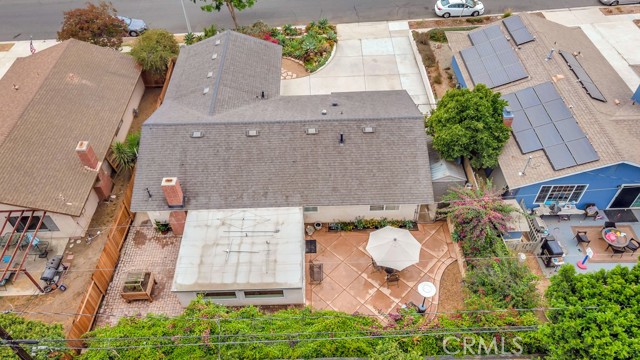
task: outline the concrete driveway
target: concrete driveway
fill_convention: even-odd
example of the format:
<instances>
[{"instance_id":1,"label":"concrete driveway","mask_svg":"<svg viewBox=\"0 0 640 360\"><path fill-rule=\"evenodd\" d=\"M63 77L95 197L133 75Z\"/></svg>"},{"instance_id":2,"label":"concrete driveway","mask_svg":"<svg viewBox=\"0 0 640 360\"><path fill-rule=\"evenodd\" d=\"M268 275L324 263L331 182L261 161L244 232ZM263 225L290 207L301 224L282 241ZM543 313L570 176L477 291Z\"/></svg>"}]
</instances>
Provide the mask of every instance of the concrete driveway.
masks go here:
<instances>
[{"instance_id":1,"label":"concrete driveway","mask_svg":"<svg viewBox=\"0 0 640 360\"><path fill-rule=\"evenodd\" d=\"M412 48L409 28L407 20L397 22L386 22L343 24L337 26L338 38L337 48L333 58L329 61L325 67L307 77L281 81L281 95L303 95L326 94L337 92L394 90L405 89L424 113L429 103L428 91L422 76Z\"/></svg>"}]
</instances>

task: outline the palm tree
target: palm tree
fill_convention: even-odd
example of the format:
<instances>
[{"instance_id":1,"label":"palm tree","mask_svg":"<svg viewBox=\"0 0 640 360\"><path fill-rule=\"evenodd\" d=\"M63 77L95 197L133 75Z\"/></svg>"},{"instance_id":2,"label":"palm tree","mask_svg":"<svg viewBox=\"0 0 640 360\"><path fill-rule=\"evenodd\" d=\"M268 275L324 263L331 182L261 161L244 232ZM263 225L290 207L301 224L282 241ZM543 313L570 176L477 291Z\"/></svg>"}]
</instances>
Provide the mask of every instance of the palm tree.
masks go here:
<instances>
[{"instance_id":1,"label":"palm tree","mask_svg":"<svg viewBox=\"0 0 640 360\"><path fill-rule=\"evenodd\" d=\"M135 165L137 158L140 141L140 132L135 132L128 135L124 142L116 141L112 144L111 149L113 153L116 165L125 169L128 170L132 169Z\"/></svg>"}]
</instances>

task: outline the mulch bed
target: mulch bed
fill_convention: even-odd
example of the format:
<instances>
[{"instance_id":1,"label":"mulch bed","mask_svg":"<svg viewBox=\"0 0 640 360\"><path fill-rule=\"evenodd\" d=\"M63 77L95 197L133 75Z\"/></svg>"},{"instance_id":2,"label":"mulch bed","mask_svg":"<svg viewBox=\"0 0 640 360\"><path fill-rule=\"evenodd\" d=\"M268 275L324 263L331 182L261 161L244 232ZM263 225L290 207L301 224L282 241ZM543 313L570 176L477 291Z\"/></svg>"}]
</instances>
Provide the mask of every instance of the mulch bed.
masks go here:
<instances>
[{"instance_id":1,"label":"mulch bed","mask_svg":"<svg viewBox=\"0 0 640 360\"><path fill-rule=\"evenodd\" d=\"M2 43L4 44L0 44L0 52L3 52L8 51L16 44L14 43Z\"/></svg>"},{"instance_id":2,"label":"mulch bed","mask_svg":"<svg viewBox=\"0 0 640 360\"><path fill-rule=\"evenodd\" d=\"M457 262L452 262L445 270L440 280L439 290L440 292L437 312L442 313L449 313L464 309L464 292L461 273Z\"/></svg>"},{"instance_id":3,"label":"mulch bed","mask_svg":"<svg viewBox=\"0 0 640 360\"><path fill-rule=\"evenodd\" d=\"M606 16L614 15L629 14L635 14L640 13L640 5L636 5L634 6L615 6L601 7L599 8L602 13Z\"/></svg>"}]
</instances>

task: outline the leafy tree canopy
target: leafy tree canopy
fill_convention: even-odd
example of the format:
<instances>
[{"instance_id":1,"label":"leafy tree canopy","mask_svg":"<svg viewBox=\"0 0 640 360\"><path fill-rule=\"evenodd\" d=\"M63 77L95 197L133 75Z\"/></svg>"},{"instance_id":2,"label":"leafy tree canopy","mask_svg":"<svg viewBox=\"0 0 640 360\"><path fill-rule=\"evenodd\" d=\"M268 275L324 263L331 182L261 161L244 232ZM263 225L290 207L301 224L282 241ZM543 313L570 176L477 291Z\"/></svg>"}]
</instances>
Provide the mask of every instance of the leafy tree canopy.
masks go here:
<instances>
[{"instance_id":1,"label":"leafy tree canopy","mask_svg":"<svg viewBox=\"0 0 640 360\"><path fill-rule=\"evenodd\" d=\"M163 75L166 73L170 59L177 57L180 49L174 35L165 30L161 29L151 29L142 34L137 40L130 53L134 58L142 67L145 70L158 75Z\"/></svg>"},{"instance_id":2,"label":"leafy tree canopy","mask_svg":"<svg viewBox=\"0 0 640 360\"><path fill-rule=\"evenodd\" d=\"M38 321L28 320L14 314L9 313L7 314L0 314L0 327L4 328L11 336L14 340L19 340L34 339L39 341L36 345L21 345L27 353L31 353L31 346L45 346L55 348L65 347L65 342L57 341L56 340L65 340L62 324L51 325ZM51 352L43 350L37 351L31 356L35 359L62 359L66 358L70 351L59 351ZM18 359L17 355L7 346L0 346L0 359Z\"/></svg>"},{"instance_id":3,"label":"leafy tree canopy","mask_svg":"<svg viewBox=\"0 0 640 360\"><path fill-rule=\"evenodd\" d=\"M557 275L551 278L551 284L546 293L550 307L559 309L549 311L548 316L551 321L542 327L542 334L549 352L549 359L558 360L591 359L640 359L640 266L636 265L631 269L619 266L609 271L601 270L595 273L577 274L575 268L567 265L562 267Z\"/></svg>"},{"instance_id":4,"label":"leafy tree canopy","mask_svg":"<svg viewBox=\"0 0 640 360\"><path fill-rule=\"evenodd\" d=\"M245 9L249 8L253 6L257 0L199 0L207 4L200 6L203 11L211 12L215 11L219 12L225 5L229 11L231 16L234 23L235 28L238 29L239 25L237 21L235 10L241 11ZM196 0L191 0L195 3L196 3Z\"/></svg>"},{"instance_id":5,"label":"leafy tree canopy","mask_svg":"<svg viewBox=\"0 0 640 360\"><path fill-rule=\"evenodd\" d=\"M469 158L474 169L497 167L499 156L503 147L509 138L509 128L503 124L502 117L503 107L507 105L506 101L500 99L500 93L495 93L482 84L478 84L472 91L466 88L449 90L439 102L436 108L426 121L427 133L433 136L433 146L446 160L453 160L459 157L465 157Z\"/></svg>"},{"instance_id":6,"label":"leafy tree canopy","mask_svg":"<svg viewBox=\"0 0 640 360\"><path fill-rule=\"evenodd\" d=\"M62 28L57 34L59 42L65 40L72 38L82 41L88 42L95 45L117 49L121 48L123 36L127 33L127 25L121 20L116 17L117 12L110 2L99 1L101 2L97 5L87 2L86 8L77 8L64 12L64 18Z\"/></svg>"}]
</instances>

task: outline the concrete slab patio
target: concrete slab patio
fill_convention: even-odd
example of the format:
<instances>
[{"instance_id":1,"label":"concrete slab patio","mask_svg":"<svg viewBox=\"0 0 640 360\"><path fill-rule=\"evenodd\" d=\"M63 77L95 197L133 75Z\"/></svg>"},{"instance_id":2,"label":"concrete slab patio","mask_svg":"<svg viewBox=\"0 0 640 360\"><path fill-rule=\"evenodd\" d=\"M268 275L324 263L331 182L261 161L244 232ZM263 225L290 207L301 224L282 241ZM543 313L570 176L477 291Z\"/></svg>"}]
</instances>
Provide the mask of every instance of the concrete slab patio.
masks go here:
<instances>
[{"instance_id":1,"label":"concrete slab patio","mask_svg":"<svg viewBox=\"0 0 640 360\"><path fill-rule=\"evenodd\" d=\"M404 21L386 22L343 24L337 25L338 39L337 47L333 57L324 68L306 77L281 81L281 95L303 95L326 94L334 92L394 90L405 89L413 99L416 104L425 112L430 102L427 95L428 87L425 83L420 73L419 65L413 52L408 22Z\"/></svg>"},{"instance_id":2,"label":"concrete slab patio","mask_svg":"<svg viewBox=\"0 0 640 360\"><path fill-rule=\"evenodd\" d=\"M324 278L320 284L310 284L308 271L307 273L306 300L308 305L315 309L328 309L350 313L357 313L373 316L379 316L381 320L388 314L410 302L420 305L423 299L417 290L417 285L426 281L432 282L439 288L441 277L447 266L455 261L455 254L449 231L445 222L437 222L433 224L419 224L419 231L412 231L412 235L422 244L419 262L401 271L399 284L386 284L385 271L375 271L372 266L372 261L365 249L370 231L331 232L323 229L306 238L316 239L318 251L314 254L306 254L306 263L323 264ZM440 301L438 292L427 304L429 313L437 311L437 306Z\"/></svg>"}]
</instances>

